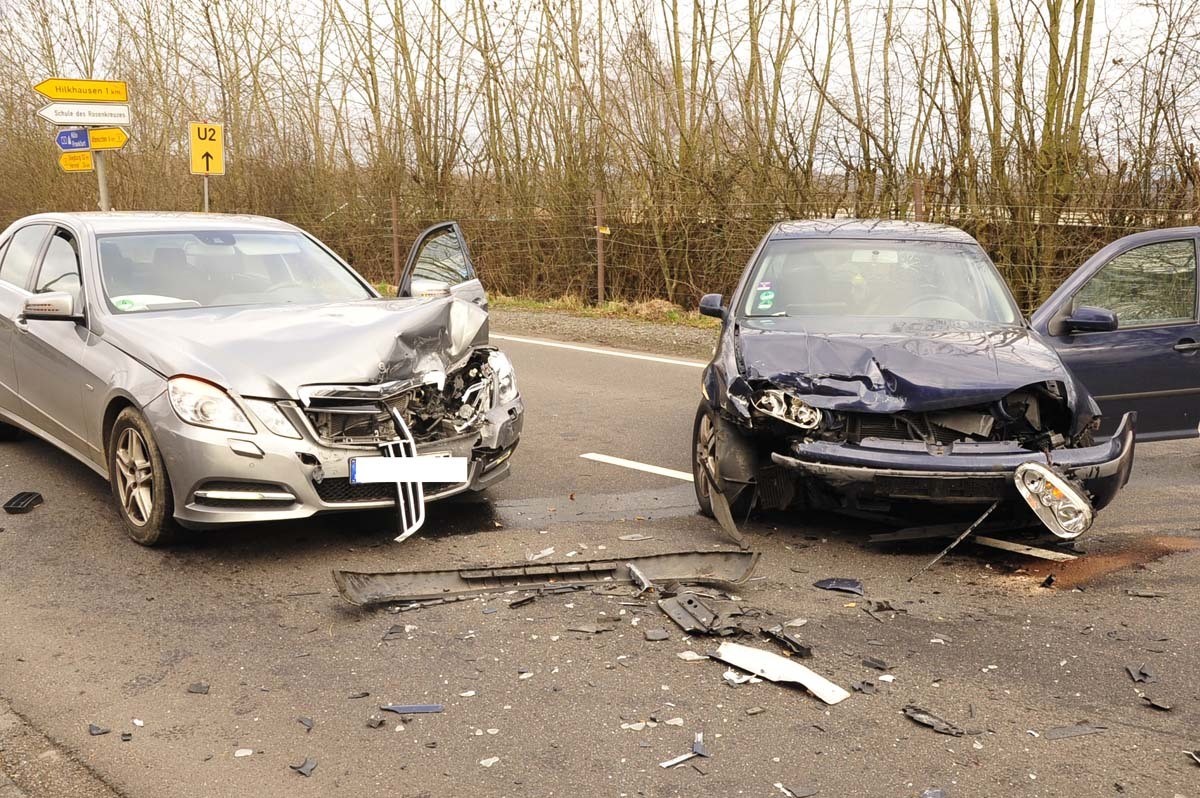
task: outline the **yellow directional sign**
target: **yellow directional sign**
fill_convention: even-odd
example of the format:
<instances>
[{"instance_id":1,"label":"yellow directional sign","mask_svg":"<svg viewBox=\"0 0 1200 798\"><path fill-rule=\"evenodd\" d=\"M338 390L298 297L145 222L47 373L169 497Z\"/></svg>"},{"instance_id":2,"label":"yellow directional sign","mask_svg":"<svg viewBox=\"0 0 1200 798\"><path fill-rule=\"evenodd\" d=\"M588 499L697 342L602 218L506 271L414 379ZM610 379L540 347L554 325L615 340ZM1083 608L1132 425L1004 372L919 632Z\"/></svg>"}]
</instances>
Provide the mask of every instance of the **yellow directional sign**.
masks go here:
<instances>
[{"instance_id":1,"label":"yellow directional sign","mask_svg":"<svg viewBox=\"0 0 1200 798\"><path fill-rule=\"evenodd\" d=\"M200 175L221 175L225 174L223 131L223 125L220 124L189 122L191 174Z\"/></svg>"},{"instance_id":2,"label":"yellow directional sign","mask_svg":"<svg viewBox=\"0 0 1200 798\"><path fill-rule=\"evenodd\" d=\"M37 84L34 89L48 99L88 102L110 102L123 103L128 102L127 84L123 81L57 78L49 78Z\"/></svg>"},{"instance_id":3,"label":"yellow directional sign","mask_svg":"<svg viewBox=\"0 0 1200 798\"><path fill-rule=\"evenodd\" d=\"M111 128L93 128L88 131L90 138L90 146L92 150L118 150L123 148L129 140L129 135L123 128L113 127Z\"/></svg>"},{"instance_id":4,"label":"yellow directional sign","mask_svg":"<svg viewBox=\"0 0 1200 798\"><path fill-rule=\"evenodd\" d=\"M89 151L62 152L59 157L59 164L61 169L66 172L90 172L94 170L93 154Z\"/></svg>"}]
</instances>

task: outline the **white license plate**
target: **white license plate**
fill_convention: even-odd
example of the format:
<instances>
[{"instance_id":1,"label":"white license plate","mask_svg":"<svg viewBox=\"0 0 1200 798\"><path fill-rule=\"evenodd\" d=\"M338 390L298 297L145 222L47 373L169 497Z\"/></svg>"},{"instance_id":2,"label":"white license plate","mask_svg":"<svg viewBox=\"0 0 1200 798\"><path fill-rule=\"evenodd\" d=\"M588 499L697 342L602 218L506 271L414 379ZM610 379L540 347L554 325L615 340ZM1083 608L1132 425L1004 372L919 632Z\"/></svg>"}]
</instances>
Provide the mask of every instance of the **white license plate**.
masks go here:
<instances>
[{"instance_id":1,"label":"white license plate","mask_svg":"<svg viewBox=\"0 0 1200 798\"><path fill-rule=\"evenodd\" d=\"M411 457L357 457L349 459L349 481L354 484L412 482L435 483L462 483L468 479L468 457L452 457L448 452L439 452Z\"/></svg>"}]
</instances>

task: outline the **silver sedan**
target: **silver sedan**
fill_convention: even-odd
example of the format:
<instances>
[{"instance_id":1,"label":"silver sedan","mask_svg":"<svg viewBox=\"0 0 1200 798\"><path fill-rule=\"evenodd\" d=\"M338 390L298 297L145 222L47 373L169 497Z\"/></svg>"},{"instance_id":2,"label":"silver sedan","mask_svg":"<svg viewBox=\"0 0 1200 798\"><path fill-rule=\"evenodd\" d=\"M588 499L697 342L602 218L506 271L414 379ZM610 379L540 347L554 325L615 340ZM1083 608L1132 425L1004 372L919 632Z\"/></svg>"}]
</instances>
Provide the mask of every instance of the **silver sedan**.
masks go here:
<instances>
[{"instance_id":1,"label":"silver sedan","mask_svg":"<svg viewBox=\"0 0 1200 798\"><path fill-rule=\"evenodd\" d=\"M165 543L182 527L308 517L319 512L394 507L401 538L417 530L424 519L424 502L490 486L507 476L523 422L523 406L509 359L488 343L486 299L458 225L450 222L431 227L414 243L396 298L385 298L327 247L297 227L262 217L117 213L113 214L45 214L23 218L0 234L0 441L28 431L74 456L110 481L119 516L132 539L146 545ZM405 480L355 479L354 463L377 457L409 458ZM462 466L450 482L421 480L422 463L445 479L430 458L450 458Z\"/></svg>"}]
</instances>

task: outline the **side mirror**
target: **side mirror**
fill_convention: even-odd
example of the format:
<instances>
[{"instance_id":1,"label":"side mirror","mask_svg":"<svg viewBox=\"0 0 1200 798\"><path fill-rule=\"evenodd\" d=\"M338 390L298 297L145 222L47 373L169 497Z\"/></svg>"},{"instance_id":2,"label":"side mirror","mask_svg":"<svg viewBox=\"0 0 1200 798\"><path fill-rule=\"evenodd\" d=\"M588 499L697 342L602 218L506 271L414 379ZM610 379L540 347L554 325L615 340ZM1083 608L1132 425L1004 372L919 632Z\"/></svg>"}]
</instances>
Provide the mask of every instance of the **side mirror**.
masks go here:
<instances>
[{"instance_id":1,"label":"side mirror","mask_svg":"<svg viewBox=\"0 0 1200 798\"><path fill-rule=\"evenodd\" d=\"M701 297L698 310L701 315L722 319L726 317L726 310L722 304L723 296L720 294L706 294Z\"/></svg>"},{"instance_id":2,"label":"side mirror","mask_svg":"<svg viewBox=\"0 0 1200 798\"><path fill-rule=\"evenodd\" d=\"M1110 332L1118 329L1118 316L1109 309L1087 306L1081 306L1075 308L1071 315L1063 321L1063 326L1066 332L1070 333L1083 332Z\"/></svg>"},{"instance_id":3,"label":"side mirror","mask_svg":"<svg viewBox=\"0 0 1200 798\"><path fill-rule=\"evenodd\" d=\"M25 320L70 321L82 321L82 316L75 312L73 295L66 292L48 292L30 296L23 301L19 315Z\"/></svg>"},{"instance_id":4,"label":"side mirror","mask_svg":"<svg viewBox=\"0 0 1200 798\"><path fill-rule=\"evenodd\" d=\"M450 296L451 292L451 285L442 281L419 277L413 277L410 282L410 295L414 298L422 298L443 297Z\"/></svg>"}]
</instances>

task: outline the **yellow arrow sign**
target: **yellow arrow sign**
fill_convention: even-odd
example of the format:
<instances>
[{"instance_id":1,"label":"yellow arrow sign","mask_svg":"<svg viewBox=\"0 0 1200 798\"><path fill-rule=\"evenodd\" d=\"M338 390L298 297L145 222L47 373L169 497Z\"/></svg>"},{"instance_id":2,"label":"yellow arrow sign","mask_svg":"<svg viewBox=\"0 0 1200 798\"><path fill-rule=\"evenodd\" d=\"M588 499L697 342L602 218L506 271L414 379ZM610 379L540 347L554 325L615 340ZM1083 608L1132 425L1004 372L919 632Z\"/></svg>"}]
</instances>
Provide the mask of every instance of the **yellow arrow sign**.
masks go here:
<instances>
[{"instance_id":1,"label":"yellow arrow sign","mask_svg":"<svg viewBox=\"0 0 1200 798\"><path fill-rule=\"evenodd\" d=\"M34 86L35 91L52 100L61 100L101 102L128 102L127 84L123 81L57 78L49 78Z\"/></svg>"},{"instance_id":2,"label":"yellow arrow sign","mask_svg":"<svg viewBox=\"0 0 1200 798\"><path fill-rule=\"evenodd\" d=\"M225 174L224 156L223 125L219 124L190 122L189 126L191 174L200 175L221 175Z\"/></svg>"},{"instance_id":3,"label":"yellow arrow sign","mask_svg":"<svg viewBox=\"0 0 1200 798\"><path fill-rule=\"evenodd\" d=\"M91 150L118 150L123 148L129 140L129 134L122 128L115 127L111 128L94 128L89 130Z\"/></svg>"},{"instance_id":4,"label":"yellow arrow sign","mask_svg":"<svg viewBox=\"0 0 1200 798\"><path fill-rule=\"evenodd\" d=\"M59 157L59 164L61 169L66 172L90 172L94 170L93 154L89 151L62 152Z\"/></svg>"}]
</instances>

